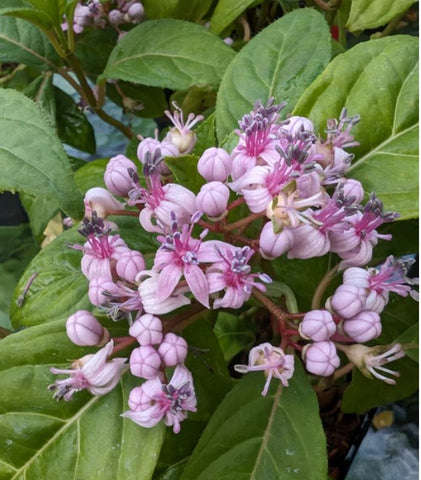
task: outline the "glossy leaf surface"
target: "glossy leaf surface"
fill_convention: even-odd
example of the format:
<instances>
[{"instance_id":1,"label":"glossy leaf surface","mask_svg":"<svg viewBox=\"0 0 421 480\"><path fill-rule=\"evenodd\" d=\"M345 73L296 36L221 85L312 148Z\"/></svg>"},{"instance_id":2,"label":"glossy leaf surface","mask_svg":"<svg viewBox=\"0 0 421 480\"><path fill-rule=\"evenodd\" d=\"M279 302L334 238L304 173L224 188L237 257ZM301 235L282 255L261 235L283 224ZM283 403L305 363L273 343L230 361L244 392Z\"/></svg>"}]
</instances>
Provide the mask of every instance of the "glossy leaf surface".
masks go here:
<instances>
[{"instance_id":1,"label":"glossy leaf surface","mask_svg":"<svg viewBox=\"0 0 421 480\"><path fill-rule=\"evenodd\" d=\"M207 31L204 27L188 22L172 19L150 20L135 27L119 42L112 52L101 79L114 78L152 86L162 87L185 90L195 84L217 86L220 81L225 70L236 53L220 39Z\"/></svg>"},{"instance_id":2,"label":"glossy leaf surface","mask_svg":"<svg viewBox=\"0 0 421 480\"><path fill-rule=\"evenodd\" d=\"M350 12L346 25L347 28L352 32L368 29L373 29L380 26L385 25L390 21L399 15L403 14L409 7L415 3L414 0L352 0Z\"/></svg>"},{"instance_id":3,"label":"glossy leaf surface","mask_svg":"<svg viewBox=\"0 0 421 480\"><path fill-rule=\"evenodd\" d=\"M242 48L228 68L223 78L218 94L216 108L216 120L217 136L220 142L236 128L243 115L253 109L255 101L259 99L265 104L270 97L274 97L276 103L287 101L287 106L283 109L283 114L289 113L305 89L324 68L330 59L331 48L328 28L322 15L311 9L293 12L276 21L259 33Z\"/></svg>"},{"instance_id":4,"label":"glossy leaf surface","mask_svg":"<svg viewBox=\"0 0 421 480\"><path fill-rule=\"evenodd\" d=\"M143 429L131 421L120 416L127 408L127 400L130 389L137 383L130 375L126 375L113 391L102 397L92 397L86 392L77 392L70 402L56 402L46 387L58 378L48 370L52 366L67 368L66 358L78 358L85 351L71 344L66 335L63 321L56 321L49 324L30 328L1 340L0 363L0 387L3 393L0 400L0 478L7 480L33 480L68 477L95 480L134 480L151 478L162 442L164 426L160 425L152 429Z\"/></svg>"},{"instance_id":5,"label":"glossy leaf surface","mask_svg":"<svg viewBox=\"0 0 421 480\"><path fill-rule=\"evenodd\" d=\"M54 68L60 61L53 47L46 36L35 26L26 21L17 18L5 16L0 16L0 62L16 62L31 66L40 69Z\"/></svg>"},{"instance_id":6,"label":"glossy leaf surface","mask_svg":"<svg viewBox=\"0 0 421 480\"><path fill-rule=\"evenodd\" d=\"M273 381L266 398L260 395L264 382L264 376L259 372L249 373L229 392L210 421L197 447L187 464L181 480L194 479L198 480L231 479L241 480L260 479L283 479L304 478L310 480L319 480L326 477L325 441L318 412L317 400L299 363L296 358L296 370L288 388L283 388L279 381Z\"/></svg>"},{"instance_id":7,"label":"glossy leaf surface","mask_svg":"<svg viewBox=\"0 0 421 480\"><path fill-rule=\"evenodd\" d=\"M294 114L307 116L314 122L318 131L323 132L329 118L338 118L342 108L346 107L350 116L360 114L361 120L351 132L360 143L359 147L351 149L357 155L347 175L361 181L367 192L374 191L384 203L386 210L398 211L403 219L418 217L418 66L417 39L400 35L359 44L344 54L336 57L317 80L306 90L295 109Z\"/></svg>"},{"instance_id":8,"label":"glossy leaf surface","mask_svg":"<svg viewBox=\"0 0 421 480\"><path fill-rule=\"evenodd\" d=\"M79 216L82 200L74 182L72 172L66 155L61 144L44 112L35 104L22 94L12 90L0 90L0 101L2 108L0 115L0 167L2 171L0 182L0 190L19 190L34 195L53 197L57 200L58 205L70 216Z\"/></svg>"}]
</instances>

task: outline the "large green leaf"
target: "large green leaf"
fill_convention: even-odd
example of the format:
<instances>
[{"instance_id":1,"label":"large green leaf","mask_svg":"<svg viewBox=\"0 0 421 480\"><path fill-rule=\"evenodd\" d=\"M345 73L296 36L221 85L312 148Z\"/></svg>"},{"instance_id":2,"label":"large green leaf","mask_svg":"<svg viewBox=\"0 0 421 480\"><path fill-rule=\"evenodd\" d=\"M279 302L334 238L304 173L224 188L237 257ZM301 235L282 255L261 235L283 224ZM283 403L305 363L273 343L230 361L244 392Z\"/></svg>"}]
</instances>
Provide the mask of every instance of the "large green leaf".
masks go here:
<instances>
[{"instance_id":1,"label":"large green leaf","mask_svg":"<svg viewBox=\"0 0 421 480\"><path fill-rule=\"evenodd\" d=\"M75 52L78 59L85 74L92 76L98 76L103 72L111 52L116 44L118 35L115 29L111 28L107 28L105 29L87 29L79 35L77 39Z\"/></svg>"},{"instance_id":2,"label":"large green leaf","mask_svg":"<svg viewBox=\"0 0 421 480\"><path fill-rule=\"evenodd\" d=\"M66 318L77 310L90 308L90 303L87 295L88 287L88 282L80 270L81 252L68 247L68 243L84 243L84 239L73 229L65 232L40 252L27 267L16 288L10 312L12 324L17 327L36 325L53 321L62 318ZM22 306L18 306L18 301L31 277L35 273L37 274L25 296Z\"/></svg>"},{"instance_id":3,"label":"large green leaf","mask_svg":"<svg viewBox=\"0 0 421 480\"><path fill-rule=\"evenodd\" d=\"M0 62L16 62L31 66L40 69L56 69L56 65L61 62L53 47L45 35L35 26L22 19L4 16L0 16Z\"/></svg>"},{"instance_id":4,"label":"large green leaf","mask_svg":"<svg viewBox=\"0 0 421 480\"><path fill-rule=\"evenodd\" d=\"M351 3L351 7L346 26L350 31L354 32L367 29L372 29L384 25L397 16L403 14L412 4L417 3L413 0L353 0Z\"/></svg>"},{"instance_id":5,"label":"large green leaf","mask_svg":"<svg viewBox=\"0 0 421 480\"><path fill-rule=\"evenodd\" d=\"M55 198L60 208L64 210L68 215L77 217L81 213L82 200L74 182L73 175L66 154L45 113L33 102L22 94L12 90L0 90L0 103L2 107L0 114L0 167L2 172L0 183L0 190L23 191L33 195L37 195Z\"/></svg>"},{"instance_id":6,"label":"large green leaf","mask_svg":"<svg viewBox=\"0 0 421 480\"><path fill-rule=\"evenodd\" d=\"M216 106L216 118L217 136L220 142L236 128L241 117L252 109L256 99L266 103L269 97L274 97L276 102L286 101L287 105L283 112L288 113L305 89L324 68L330 59L331 48L329 30L322 15L311 9L305 9L292 12L271 24L253 38L237 55L228 68L223 78L218 94Z\"/></svg>"},{"instance_id":7,"label":"large green leaf","mask_svg":"<svg viewBox=\"0 0 421 480\"><path fill-rule=\"evenodd\" d=\"M22 204L29 218L32 231L35 238L41 243L43 237L43 233L48 223L54 216L58 212L59 208L56 201L52 198L38 196L22 193L20 196Z\"/></svg>"},{"instance_id":8,"label":"large green leaf","mask_svg":"<svg viewBox=\"0 0 421 480\"><path fill-rule=\"evenodd\" d=\"M181 479L209 480L222 479L250 480L267 479L280 480L298 478L319 480L326 477L327 472L325 439L318 411L318 403L301 366L296 359L296 370L288 388L284 388L278 380L274 380L266 397L260 395L265 379L261 372L250 373L237 384L227 395L211 419L197 447L187 464Z\"/></svg>"},{"instance_id":9,"label":"large green leaf","mask_svg":"<svg viewBox=\"0 0 421 480\"><path fill-rule=\"evenodd\" d=\"M217 34L220 34L224 29L247 9L251 4L255 4L255 0L219 0L213 13L210 22L210 29Z\"/></svg>"},{"instance_id":10,"label":"large green leaf","mask_svg":"<svg viewBox=\"0 0 421 480\"><path fill-rule=\"evenodd\" d=\"M55 402L46 387L56 379L49 371L50 366L67 367L69 358L79 358L84 351L70 343L66 336L63 321L58 321L44 325L30 328L9 336L1 341L0 358L0 386L2 393L0 397L0 479L5 480L34 480L60 478L74 478L94 480L147 480L151 478L163 439L163 424L151 429L143 429L130 420L119 416L127 409L127 400L130 389L137 383L128 373L113 391L102 397L93 397L85 392L76 393L71 402Z\"/></svg>"},{"instance_id":11,"label":"large green leaf","mask_svg":"<svg viewBox=\"0 0 421 480\"><path fill-rule=\"evenodd\" d=\"M220 81L225 70L236 53L220 39L199 25L175 19L162 19L149 21L135 27L119 42L112 52L101 79L114 78L152 86L162 87L185 90L195 84L217 86Z\"/></svg>"},{"instance_id":12,"label":"large green leaf","mask_svg":"<svg viewBox=\"0 0 421 480\"><path fill-rule=\"evenodd\" d=\"M63 1L51 0L0 0L0 15L8 15L26 20L36 25L46 32L50 32L53 29L61 33L62 9L61 9Z\"/></svg>"},{"instance_id":13,"label":"large green leaf","mask_svg":"<svg viewBox=\"0 0 421 480\"><path fill-rule=\"evenodd\" d=\"M212 4L212 0L161 0L158 2L155 0L144 0L142 3L145 9L145 14L148 19L167 18L175 18L187 20L194 22L198 22L207 12Z\"/></svg>"},{"instance_id":14,"label":"large green leaf","mask_svg":"<svg viewBox=\"0 0 421 480\"><path fill-rule=\"evenodd\" d=\"M295 110L295 114L307 116L313 121L320 132L324 130L327 119L338 117L343 107L347 108L350 115L360 114L362 120L352 131L360 146L355 148L356 159L350 169L349 176L361 180L367 192L375 191L384 203L387 210L399 211L402 219L418 216L418 66L417 39L405 36L392 37L365 42L336 57L326 69L304 93Z\"/></svg>"}]
</instances>

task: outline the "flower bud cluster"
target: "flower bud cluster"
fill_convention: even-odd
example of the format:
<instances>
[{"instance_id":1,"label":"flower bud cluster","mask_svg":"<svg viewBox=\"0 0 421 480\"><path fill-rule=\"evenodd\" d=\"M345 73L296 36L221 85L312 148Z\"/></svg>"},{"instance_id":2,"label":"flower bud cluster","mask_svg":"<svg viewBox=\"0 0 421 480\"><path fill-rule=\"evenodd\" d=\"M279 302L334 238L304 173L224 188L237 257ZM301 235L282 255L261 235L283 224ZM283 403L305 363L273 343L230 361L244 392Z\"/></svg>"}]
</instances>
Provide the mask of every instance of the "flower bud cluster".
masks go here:
<instances>
[{"instance_id":1,"label":"flower bud cluster","mask_svg":"<svg viewBox=\"0 0 421 480\"><path fill-rule=\"evenodd\" d=\"M130 24L138 24L144 19L144 9L142 3L136 0L113 0L108 2L104 2L99 0L89 0L82 3L78 3L75 7L73 25L73 31L77 34L82 33L85 28L89 27L102 29L111 26L121 33L120 26ZM68 26L66 22L62 26L63 30L67 30Z\"/></svg>"},{"instance_id":2,"label":"flower bud cluster","mask_svg":"<svg viewBox=\"0 0 421 480\"><path fill-rule=\"evenodd\" d=\"M172 333L167 333L163 336L161 319L148 313L137 318L129 330L129 334L137 339L140 346L132 351L129 361L131 374L147 381L130 391L129 402L130 410L122 414L141 426L148 428L152 427L162 420L168 426L172 426L175 433L180 432L180 422L186 418L188 411L196 411L196 400L192 375L184 364L188 350L188 345L183 338ZM170 382L166 380L165 367L176 367Z\"/></svg>"},{"instance_id":3,"label":"flower bud cluster","mask_svg":"<svg viewBox=\"0 0 421 480\"><path fill-rule=\"evenodd\" d=\"M352 267L345 270L343 276L343 282L335 291L332 297L327 300L326 306L331 312L342 320L340 324L342 332L355 341L363 343L376 338L381 334L382 328L380 315L388 302L390 292L394 292L402 296L410 294L415 297L416 293L408 283L406 273L408 266L408 262L389 256L380 267L364 269L357 267ZM416 285L417 279L409 282Z\"/></svg>"}]
</instances>

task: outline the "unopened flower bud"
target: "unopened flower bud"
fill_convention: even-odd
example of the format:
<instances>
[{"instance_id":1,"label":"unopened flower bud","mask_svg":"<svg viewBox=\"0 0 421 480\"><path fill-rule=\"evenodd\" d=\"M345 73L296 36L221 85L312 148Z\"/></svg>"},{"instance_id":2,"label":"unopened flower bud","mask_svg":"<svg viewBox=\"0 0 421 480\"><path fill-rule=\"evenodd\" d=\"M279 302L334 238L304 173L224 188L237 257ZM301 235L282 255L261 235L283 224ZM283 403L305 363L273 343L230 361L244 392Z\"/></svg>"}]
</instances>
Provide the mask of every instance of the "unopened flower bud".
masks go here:
<instances>
[{"instance_id":1,"label":"unopened flower bud","mask_svg":"<svg viewBox=\"0 0 421 480\"><path fill-rule=\"evenodd\" d=\"M129 408L133 411L137 411L137 410L142 408L149 400L150 402L150 397L146 395L145 394L144 389L140 386L133 388L130 392L129 396L128 401Z\"/></svg>"},{"instance_id":2,"label":"unopened flower bud","mask_svg":"<svg viewBox=\"0 0 421 480\"><path fill-rule=\"evenodd\" d=\"M352 284L343 284L338 287L330 300L330 306L340 317L347 319L353 317L364 309L366 298L366 292L364 289Z\"/></svg>"},{"instance_id":3,"label":"unopened flower bud","mask_svg":"<svg viewBox=\"0 0 421 480\"><path fill-rule=\"evenodd\" d=\"M162 324L161 320L157 317L151 314L144 314L136 319L132 326L129 329L129 334L137 339L138 343L143 346L150 345L161 344L163 336L162 329Z\"/></svg>"},{"instance_id":4,"label":"unopened flower bud","mask_svg":"<svg viewBox=\"0 0 421 480\"><path fill-rule=\"evenodd\" d=\"M306 313L299 327L300 334L303 338L310 339L317 342L328 340L336 331L336 325L330 313L326 310L313 310Z\"/></svg>"},{"instance_id":5,"label":"unopened flower bud","mask_svg":"<svg viewBox=\"0 0 421 480\"><path fill-rule=\"evenodd\" d=\"M113 281L106 277L97 277L92 279L89 283L88 296L91 303L95 306L99 306L104 304L109 301L109 295L119 295L119 288Z\"/></svg>"},{"instance_id":6,"label":"unopened flower bud","mask_svg":"<svg viewBox=\"0 0 421 480\"><path fill-rule=\"evenodd\" d=\"M342 184L343 186L343 190L345 197L355 197L354 203L360 203L363 201L364 197L364 190L362 184L358 180L352 179L346 179L346 181Z\"/></svg>"},{"instance_id":7,"label":"unopened flower bud","mask_svg":"<svg viewBox=\"0 0 421 480\"><path fill-rule=\"evenodd\" d=\"M133 181L129 173L129 168L136 172L136 165L129 159L123 155L117 155L108 162L104 176L104 181L108 189L114 194L123 197L127 197L129 191L133 189Z\"/></svg>"},{"instance_id":8,"label":"unopened flower bud","mask_svg":"<svg viewBox=\"0 0 421 480\"><path fill-rule=\"evenodd\" d=\"M135 278L139 272L145 269L145 262L143 256L140 252L133 250L125 250L118 258L116 264L116 271L118 276L122 279L126 281L131 283L135 282Z\"/></svg>"},{"instance_id":9,"label":"unopened flower bud","mask_svg":"<svg viewBox=\"0 0 421 480\"><path fill-rule=\"evenodd\" d=\"M228 187L223 183L216 181L205 184L202 187L196 198L196 208L212 218L220 218L225 215L230 193Z\"/></svg>"},{"instance_id":10,"label":"unopened flower bud","mask_svg":"<svg viewBox=\"0 0 421 480\"><path fill-rule=\"evenodd\" d=\"M351 338L357 342L363 343L378 337L380 334L382 329L380 317L378 313L373 311L362 311L350 319L344 320L342 327L343 331Z\"/></svg>"},{"instance_id":11,"label":"unopened flower bud","mask_svg":"<svg viewBox=\"0 0 421 480\"><path fill-rule=\"evenodd\" d=\"M306 369L311 373L322 376L331 376L340 364L340 360L337 354L335 344L329 341L324 341L322 342L318 342L305 346L303 350L302 355L306 365Z\"/></svg>"},{"instance_id":12,"label":"unopened flower bud","mask_svg":"<svg viewBox=\"0 0 421 480\"><path fill-rule=\"evenodd\" d=\"M183 363L187 355L188 347L187 342L183 338L172 333L167 333L158 349L159 354L160 354L164 364L167 366L174 366Z\"/></svg>"},{"instance_id":13,"label":"unopened flower bud","mask_svg":"<svg viewBox=\"0 0 421 480\"><path fill-rule=\"evenodd\" d=\"M145 163L146 155L148 152L153 156L155 152L158 148L160 150L162 157L176 157L180 156L180 153L176 146L171 143L167 141L160 142L153 138L146 138L140 142L137 149L137 156L140 162L143 164ZM158 165L157 172L163 175L168 175L170 171L167 165L162 160Z\"/></svg>"},{"instance_id":14,"label":"unopened flower bud","mask_svg":"<svg viewBox=\"0 0 421 480\"><path fill-rule=\"evenodd\" d=\"M66 326L66 332L69 338L75 345L82 346L94 346L103 347L110 339L110 335L107 329L105 329L89 311L83 310L79 310L73 314L67 319Z\"/></svg>"},{"instance_id":15,"label":"unopened flower bud","mask_svg":"<svg viewBox=\"0 0 421 480\"><path fill-rule=\"evenodd\" d=\"M226 152L223 148L211 147L204 151L198 162L197 168L201 176L205 178L208 182L217 181L224 182L231 173L232 165L232 159L228 152Z\"/></svg>"},{"instance_id":16,"label":"unopened flower bud","mask_svg":"<svg viewBox=\"0 0 421 480\"><path fill-rule=\"evenodd\" d=\"M306 131L304 132L309 132L314 133L314 127L312 123L309 119L305 117L296 116L292 116L286 119L289 123L282 124L282 130L286 130L291 135L294 137L300 133Z\"/></svg>"},{"instance_id":17,"label":"unopened flower bud","mask_svg":"<svg viewBox=\"0 0 421 480\"><path fill-rule=\"evenodd\" d=\"M151 346L147 345L145 346L141 346L133 350L130 356L129 362L130 366L130 370L133 375L143 378L147 379L151 379L155 378L158 374L161 363L161 358L158 352Z\"/></svg>"},{"instance_id":18,"label":"unopened flower bud","mask_svg":"<svg viewBox=\"0 0 421 480\"><path fill-rule=\"evenodd\" d=\"M141 21L144 15L144 8L142 4L138 2L139 3L135 3L129 7L128 14L128 15L132 21L136 21L137 22Z\"/></svg>"},{"instance_id":19,"label":"unopened flower bud","mask_svg":"<svg viewBox=\"0 0 421 480\"><path fill-rule=\"evenodd\" d=\"M85 208L85 216L89 218L91 217L93 211L96 211L98 217L105 218L109 215L115 212L124 210L124 205L116 200L114 196L107 190L99 187L95 187L90 189L86 192L84 200Z\"/></svg>"},{"instance_id":20,"label":"unopened flower bud","mask_svg":"<svg viewBox=\"0 0 421 480\"><path fill-rule=\"evenodd\" d=\"M115 9L114 9L109 12L108 17L110 24L114 26L118 26L123 20L123 15L119 10Z\"/></svg>"},{"instance_id":21,"label":"unopened flower bud","mask_svg":"<svg viewBox=\"0 0 421 480\"><path fill-rule=\"evenodd\" d=\"M369 287L369 280L370 276L369 272L365 269L358 267L350 267L345 269L343 275L343 284L354 285L361 288L368 289Z\"/></svg>"},{"instance_id":22,"label":"unopened flower bud","mask_svg":"<svg viewBox=\"0 0 421 480\"><path fill-rule=\"evenodd\" d=\"M273 259L278 257L290 250L292 247L294 239L293 234L290 230L284 229L276 235L273 230L273 226L271 222L267 222L263 228L260 235L259 244L260 253L264 259Z\"/></svg>"}]
</instances>

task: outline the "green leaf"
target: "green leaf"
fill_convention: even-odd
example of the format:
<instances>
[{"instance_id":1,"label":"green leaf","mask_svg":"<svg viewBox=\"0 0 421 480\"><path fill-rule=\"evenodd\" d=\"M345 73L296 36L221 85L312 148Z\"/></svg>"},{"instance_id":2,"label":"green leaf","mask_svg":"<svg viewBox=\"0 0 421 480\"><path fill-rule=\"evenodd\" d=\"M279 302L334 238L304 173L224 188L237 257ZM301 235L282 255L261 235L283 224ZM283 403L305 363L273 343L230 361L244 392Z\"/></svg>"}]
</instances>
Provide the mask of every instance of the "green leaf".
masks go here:
<instances>
[{"instance_id":1,"label":"green leaf","mask_svg":"<svg viewBox=\"0 0 421 480\"><path fill-rule=\"evenodd\" d=\"M176 182L193 191L193 193L197 194L202 186L206 181L201 176L197 169L198 156L194 155L185 155L178 157L167 157L164 159L166 164L174 175Z\"/></svg>"},{"instance_id":2,"label":"green leaf","mask_svg":"<svg viewBox=\"0 0 421 480\"><path fill-rule=\"evenodd\" d=\"M34 100L37 104L43 108L48 115L50 119L54 122L56 117L56 104L52 82L52 77L50 73L43 75L41 75L33 80L27 87L23 92L27 96Z\"/></svg>"},{"instance_id":3,"label":"green leaf","mask_svg":"<svg viewBox=\"0 0 421 480\"><path fill-rule=\"evenodd\" d=\"M64 323L59 321L44 325L30 328L11 335L1 341L0 364L0 388L3 393L0 400L0 477L5 480L38 480L42 478L61 478L66 477L95 480L134 480L151 478L163 439L164 427L160 425L151 429L143 429L130 420L120 416L127 408L128 392L139 382L127 373L113 391L102 397L93 397L85 392L76 393L71 402L55 402L47 388L57 377L49 372L50 366L67 367L67 358L78 358L83 350L71 344L65 333Z\"/></svg>"},{"instance_id":4,"label":"green leaf","mask_svg":"<svg viewBox=\"0 0 421 480\"><path fill-rule=\"evenodd\" d=\"M13 0L1 0L0 5L0 15L8 15L26 20L32 23L45 31L51 30L54 26L54 22L50 14L43 10L36 8L35 1ZM55 4L54 0L46 0L51 2ZM55 10L54 5L52 5L53 11Z\"/></svg>"},{"instance_id":5,"label":"green leaf","mask_svg":"<svg viewBox=\"0 0 421 480\"><path fill-rule=\"evenodd\" d=\"M80 213L82 205L82 200L74 182L72 173L67 157L57 136L43 111L29 99L22 94L12 90L0 90L0 103L2 107L0 115L0 166L2 173L0 184L0 190L23 191L30 194L54 198L66 214L77 217Z\"/></svg>"},{"instance_id":6,"label":"green leaf","mask_svg":"<svg viewBox=\"0 0 421 480\"><path fill-rule=\"evenodd\" d=\"M116 30L112 28L107 28L105 29L87 29L83 32L77 38L75 53L81 64L83 71L90 76L98 76L103 72L111 52L117 43L118 34Z\"/></svg>"},{"instance_id":7,"label":"green leaf","mask_svg":"<svg viewBox=\"0 0 421 480\"><path fill-rule=\"evenodd\" d=\"M240 316L228 313L229 312L219 312L214 328L214 332L218 340L221 349L224 355L225 362L229 362L232 358L243 350L252 346L255 339L255 323Z\"/></svg>"},{"instance_id":8,"label":"green leaf","mask_svg":"<svg viewBox=\"0 0 421 480\"><path fill-rule=\"evenodd\" d=\"M265 379L261 372L249 373L228 393L210 421L197 447L188 462L181 480L193 479L210 480L226 478L239 480L260 479L275 479L280 480L298 478L319 480L326 477L327 471L326 451L324 435L318 411L318 403L301 366L296 359L296 370L289 386L285 389L275 378L266 397L260 396Z\"/></svg>"},{"instance_id":9,"label":"green leaf","mask_svg":"<svg viewBox=\"0 0 421 480\"><path fill-rule=\"evenodd\" d=\"M107 84L107 95L112 101L138 116L151 118L162 116L163 112L169 107L163 90L156 87L150 87L142 85L136 85L124 82L119 82L118 85L120 92L118 93L114 84ZM134 109L129 108L134 106Z\"/></svg>"},{"instance_id":10,"label":"green leaf","mask_svg":"<svg viewBox=\"0 0 421 480\"><path fill-rule=\"evenodd\" d=\"M175 18L189 20L193 22L198 22L207 12L212 4L212 0L161 0L158 2L155 0L144 0L142 3L145 9L145 14L149 19L168 18Z\"/></svg>"},{"instance_id":11,"label":"green leaf","mask_svg":"<svg viewBox=\"0 0 421 480\"><path fill-rule=\"evenodd\" d=\"M296 259L290 260L285 255L269 262L265 262L265 272L275 281L283 282L289 286L294 294L297 302L299 312L305 312L310 310L313 296L318 284L319 284L329 269L329 254L322 257L317 257L305 260Z\"/></svg>"},{"instance_id":12,"label":"green leaf","mask_svg":"<svg viewBox=\"0 0 421 480\"><path fill-rule=\"evenodd\" d=\"M191 352L186 360L186 365L191 371L193 375L198 405L198 411L193 414L189 414L189 418L194 421L204 421L208 420L232 386L232 385L224 359L216 337L212 330L212 326L207 318L208 312L200 314L197 321L182 331L182 335L189 345Z\"/></svg>"},{"instance_id":13,"label":"green leaf","mask_svg":"<svg viewBox=\"0 0 421 480\"><path fill-rule=\"evenodd\" d=\"M372 408L394 402L410 396L418 390L418 381L419 377L418 370L418 364L409 358L405 357L389 365L388 368L400 372L400 376L397 380L397 385L389 385L378 379L370 379L364 376L355 368L353 372L352 382L349 387L345 390L342 402L342 410L347 413L353 412L358 413L364 413Z\"/></svg>"},{"instance_id":14,"label":"green leaf","mask_svg":"<svg viewBox=\"0 0 421 480\"><path fill-rule=\"evenodd\" d=\"M248 42L236 56L228 68L223 78L218 94L216 106L216 118L217 136L220 142L236 128L240 119L253 108L255 101L259 99L265 104L269 97L274 97L276 102L286 101L287 105L283 111L288 114L304 90L324 68L330 59L331 47L329 30L322 15L312 9L296 10L274 22Z\"/></svg>"},{"instance_id":15,"label":"green leaf","mask_svg":"<svg viewBox=\"0 0 421 480\"><path fill-rule=\"evenodd\" d=\"M66 143L77 149L90 153L95 153L96 149L95 134L92 126L84 114L76 104L72 97L59 88L54 87L54 95L56 103L56 119L58 136Z\"/></svg>"},{"instance_id":16,"label":"green leaf","mask_svg":"<svg viewBox=\"0 0 421 480\"><path fill-rule=\"evenodd\" d=\"M217 86L226 68L234 56L235 52L221 40L199 25L175 19L150 20L133 28L117 45L111 54L104 72L101 76L102 80L109 78L119 79L147 85L175 89L186 90L193 85L204 85Z\"/></svg>"},{"instance_id":17,"label":"green leaf","mask_svg":"<svg viewBox=\"0 0 421 480\"><path fill-rule=\"evenodd\" d=\"M255 0L219 0L213 13L210 22L210 30L217 34L219 34L228 26L248 8L251 4L255 3Z\"/></svg>"},{"instance_id":18,"label":"green leaf","mask_svg":"<svg viewBox=\"0 0 421 480\"><path fill-rule=\"evenodd\" d=\"M408 220L384 224L378 231L382 234L391 234L393 238L389 241L380 241L374 250L372 264L378 264L390 255L394 255L396 257L416 253L419 248L419 224L418 219L411 219L413 220Z\"/></svg>"},{"instance_id":19,"label":"green leaf","mask_svg":"<svg viewBox=\"0 0 421 480\"><path fill-rule=\"evenodd\" d=\"M83 243L83 238L77 233L76 228L63 233L39 253L27 267L16 288L10 311L12 324L17 328L24 326L36 325L67 317L78 309L90 309L91 305L88 298L88 282L80 270L81 252L68 247L67 243ZM18 301L33 274L37 274L25 296L22 307L18 305Z\"/></svg>"},{"instance_id":20,"label":"green leaf","mask_svg":"<svg viewBox=\"0 0 421 480\"><path fill-rule=\"evenodd\" d=\"M215 115L213 111L205 120L198 125L195 131L197 137L197 141L192 153L196 155L201 156L206 149L213 147L217 145L215 133Z\"/></svg>"},{"instance_id":21,"label":"green leaf","mask_svg":"<svg viewBox=\"0 0 421 480\"><path fill-rule=\"evenodd\" d=\"M319 131L323 131L329 118L338 118L342 108L346 107L350 116L360 114L361 120L352 132L360 146L353 149L356 159L348 172L350 177L360 180L367 192L374 191L384 203L386 210L399 211L403 220L418 216L418 67L417 39L407 36L395 36L361 43L343 54L336 57L326 69L304 93L293 114L307 116L312 120Z\"/></svg>"},{"instance_id":22,"label":"green leaf","mask_svg":"<svg viewBox=\"0 0 421 480\"><path fill-rule=\"evenodd\" d=\"M349 17L346 26L351 32L355 32L367 29L373 29L386 24L396 17L404 13L412 5L417 2L413 0L353 0L351 3L351 7Z\"/></svg>"},{"instance_id":23,"label":"green leaf","mask_svg":"<svg viewBox=\"0 0 421 480\"><path fill-rule=\"evenodd\" d=\"M41 70L48 69L56 70L56 65L60 64L60 60L53 47L46 36L35 26L22 19L4 16L0 16L0 62L15 62L24 64Z\"/></svg>"},{"instance_id":24,"label":"green leaf","mask_svg":"<svg viewBox=\"0 0 421 480\"><path fill-rule=\"evenodd\" d=\"M31 195L23 193L20 196L23 206L29 218L33 235L38 241L42 240L42 235L48 223L54 216L58 212L59 208L55 199L51 198Z\"/></svg>"},{"instance_id":25,"label":"green leaf","mask_svg":"<svg viewBox=\"0 0 421 480\"><path fill-rule=\"evenodd\" d=\"M419 322L417 322L400 335L397 340L402 346L407 356L412 360L417 363L419 363Z\"/></svg>"},{"instance_id":26,"label":"green leaf","mask_svg":"<svg viewBox=\"0 0 421 480\"><path fill-rule=\"evenodd\" d=\"M103 159L98 159L87 163L78 169L75 173L75 182L77 186L83 195L91 188L99 187L106 188L104 181L104 174L109 161L108 157Z\"/></svg>"}]
</instances>

